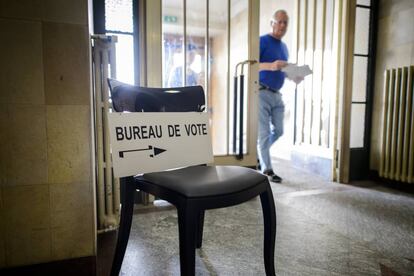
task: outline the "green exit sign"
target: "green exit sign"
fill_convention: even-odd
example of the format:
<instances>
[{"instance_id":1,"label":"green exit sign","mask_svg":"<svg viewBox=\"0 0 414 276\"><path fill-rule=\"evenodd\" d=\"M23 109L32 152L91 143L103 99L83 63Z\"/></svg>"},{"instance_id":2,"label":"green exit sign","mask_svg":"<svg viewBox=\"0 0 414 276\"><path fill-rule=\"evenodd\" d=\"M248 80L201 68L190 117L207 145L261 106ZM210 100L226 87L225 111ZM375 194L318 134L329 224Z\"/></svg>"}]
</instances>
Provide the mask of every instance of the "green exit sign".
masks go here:
<instances>
[{"instance_id":1,"label":"green exit sign","mask_svg":"<svg viewBox=\"0 0 414 276\"><path fill-rule=\"evenodd\" d=\"M177 23L178 20L177 16L173 16L165 15L163 18L163 22L166 23Z\"/></svg>"}]
</instances>

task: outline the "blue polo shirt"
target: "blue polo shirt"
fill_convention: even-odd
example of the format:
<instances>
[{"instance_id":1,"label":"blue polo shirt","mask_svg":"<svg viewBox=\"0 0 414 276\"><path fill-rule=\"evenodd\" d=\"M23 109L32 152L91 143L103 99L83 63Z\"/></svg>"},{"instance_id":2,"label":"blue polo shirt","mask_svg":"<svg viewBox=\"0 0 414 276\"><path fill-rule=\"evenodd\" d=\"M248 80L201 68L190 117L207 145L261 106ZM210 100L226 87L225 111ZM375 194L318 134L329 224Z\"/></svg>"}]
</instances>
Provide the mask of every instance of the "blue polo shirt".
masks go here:
<instances>
[{"instance_id":1,"label":"blue polo shirt","mask_svg":"<svg viewBox=\"0 0 414 276\"><path fill-rule=\"evenodd\" d=\"M268 34L260 37L260 63L265 62L273 62L276 60L281 60L288 61L288 50L285 43L280 40L275 38ZM259 82L276 90L279 90L283 86L285 78L285 72L280 71L263 70L259 72Z\"/></svg>"}]
</instances>

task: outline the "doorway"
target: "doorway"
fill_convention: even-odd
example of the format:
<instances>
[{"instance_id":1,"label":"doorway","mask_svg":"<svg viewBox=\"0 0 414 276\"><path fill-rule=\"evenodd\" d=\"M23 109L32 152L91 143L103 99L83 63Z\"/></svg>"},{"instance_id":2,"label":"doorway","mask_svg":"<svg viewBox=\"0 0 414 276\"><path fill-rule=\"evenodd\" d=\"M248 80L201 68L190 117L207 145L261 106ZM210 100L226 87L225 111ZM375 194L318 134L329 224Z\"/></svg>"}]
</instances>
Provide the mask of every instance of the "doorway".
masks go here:
<instances>
[{"instance_id":1,"label":"doorway","mask_svg":"<svg viewBox=\"0 0 414 276\"><path fill-rule=\"evenodd\" d=\"M290 17L290 26L284 40L288 47L290 54L289 62L300 65L307 64L314 72L296 87L292 82L285 83L282 92L286 107L285 116L285 133L276 143L272 149L273 155L279 158L291 161L293 165L320 175L327 179L346 183L350 180L362 179L368 175L372 103L374 62L375 52L375 18L376 6L375 1L363 0L346 1L322 0L271 1L262 0L260 11L260 35L270 31L269 20L275 10L285 9Z\"/></svg>"},{"instance_id":2,"label":"doorway","mask_svg":"<svg viewBox=\"0 0 414 276\"><path fill-rule=\"evenodd\" d=\"M214 0L207 1L189 0L161 0L162 17L162 86L167 87L177 87L185 85L201 85L206 93L207 107L209 113L212 128L213 148L216 164L234 164L246 166L256 166L256 152L257 88L258 68L257 64L250 65L246 64L236 72L236 65L247 60L258 60L258 24L259 1L254 0L230 0L226 1ZM244 80L243 85L244 89L243 104L235 108L234 101L235 97L234 78L240 74L243 69ZM238 101L241 97L240 90L241 85L238 81ZM241 157L235 158L238 151L242 153ZM233 148L233 142L242 139Z\"/></svg>"}]
</instances>

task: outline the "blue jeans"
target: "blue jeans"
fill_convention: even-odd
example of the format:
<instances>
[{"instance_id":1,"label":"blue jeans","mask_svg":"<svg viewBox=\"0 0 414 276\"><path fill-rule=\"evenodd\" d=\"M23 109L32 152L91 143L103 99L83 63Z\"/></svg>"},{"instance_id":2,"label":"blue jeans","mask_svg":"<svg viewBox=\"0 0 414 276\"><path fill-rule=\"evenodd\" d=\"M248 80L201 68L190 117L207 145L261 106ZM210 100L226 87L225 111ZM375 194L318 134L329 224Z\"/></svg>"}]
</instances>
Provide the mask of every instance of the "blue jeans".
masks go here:
<instances>
[{"instance_id":1,"label":"blue jeans","mask_svg":"<svg viewBox=\"0 0 414 276\"><path fill-rule=\"evenodd\" d=\"M284 104L282 98L282 96L280 92L275 93L265 89L259 90L259 110L258 133L257 150L262 173L268 170L272 170L270 154L270 148L275 141L283 134Z\"/></svg>"}]
</instances>

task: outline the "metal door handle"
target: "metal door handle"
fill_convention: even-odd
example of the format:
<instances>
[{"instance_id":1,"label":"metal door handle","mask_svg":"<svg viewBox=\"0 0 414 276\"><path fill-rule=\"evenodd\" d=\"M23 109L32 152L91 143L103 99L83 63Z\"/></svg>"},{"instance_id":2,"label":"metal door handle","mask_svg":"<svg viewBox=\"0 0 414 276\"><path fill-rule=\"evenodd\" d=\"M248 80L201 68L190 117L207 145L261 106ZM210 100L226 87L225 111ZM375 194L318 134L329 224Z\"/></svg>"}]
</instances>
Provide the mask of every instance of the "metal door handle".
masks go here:
<instances>
[{"instance_id":1,"label":"metal door handle","mask_svg":"<svg viewBox=\"0 0 414 276\"><path fill-rule=\"evenodd\" d=\"M256 63L258 62L255 60L247 60L240 62L236 65L234 79L234 98L233 121L233 153L236 153L237 140L236 136L237 130L237 120L239 116L239 150L236 155L236 159L241 160L243 159L243 136L244 128L243 130L244 112L243 108L244 104L244 66ZM240 89L239 106L238 103L238 97L237 93L238 69L241 65L241 72L239 76L240 78ZM239 107L239 115L238 117L237 109Z\"/></svg>"}]
</instances>

